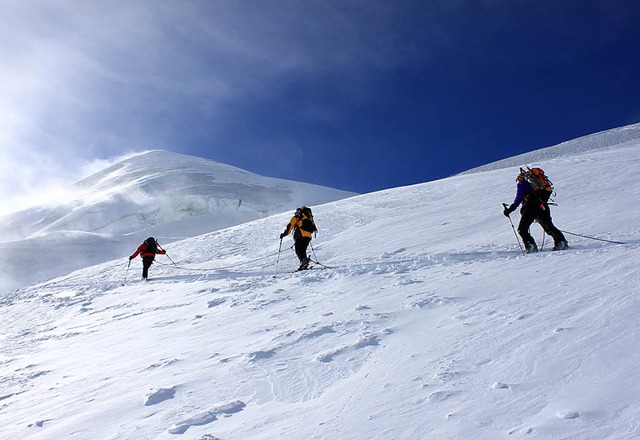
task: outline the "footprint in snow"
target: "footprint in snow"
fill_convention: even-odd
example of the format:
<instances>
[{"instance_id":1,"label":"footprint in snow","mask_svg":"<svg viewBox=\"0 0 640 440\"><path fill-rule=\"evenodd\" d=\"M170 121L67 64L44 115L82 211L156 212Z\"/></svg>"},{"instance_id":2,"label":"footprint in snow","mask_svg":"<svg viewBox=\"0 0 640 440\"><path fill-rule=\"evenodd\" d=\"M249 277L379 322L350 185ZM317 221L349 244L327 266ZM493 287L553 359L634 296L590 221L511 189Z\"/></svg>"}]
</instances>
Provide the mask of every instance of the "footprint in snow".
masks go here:
<instances>
[{"instance_id":1,"label":"footprint in snow","mask_svg":"<svg viewBox=\"0 0 640 440\"><path fill-rule=\"evenodd\" d=\"M144 370L150 370L163 367L169 366L174 364L180 362L180 360L176 358L173 358L169 359L163 359L156 363L150 365Z\"/></svg>"},{"instance_id":2,"label":"footprint in snow","mask_svg":"<svg viewBox=\"0 0 640 440\"><path fill-rule=\"evenodd\" d=\"M216 407L204 412L195 415L177 423L168 432L172 434L183 434L192 426L199 426L208 424L218 419L218 416L228 416L241 411L246 407L245 403L241 401L235 401Z\"/></svg>"},{"instance_id":3,"label":"footprint in snow","mask_svg":"<svg viewBox=\"0 0 640 440\"><path fill-rule=\"evenodd\" d=\"M406 307L412 308L427 309L446 304L451 301L447 298L442 298L437 295L433 293L424 293L417 295L413 295L409 297L409 301Z\"/></svg>"},{"instance_id":4,"label":"footprint in snow","mask_svg":"<svg viewBox=\"0 0 640 440\"><path fill-rule=\"evenodd\" d=\"M380 340L378 336L372 335L361 338L353 347L356 349L359 349L370 346L375 346L379 345Z\"/></svg>"},{"instance_id":5,"label":"footprint in snow","mask_svg":"<svg viewBox=\"0 0 640 440\"><path fill-rule=\"evenodd\" d=\"M461 373L457 371L453 370L446 369L446 370L438 372L434 374L434 379L439 381L443 383L450 382L460 377Z\"/></svg>"},{"instance_id":6,"label":"footprint in snow","mask_svg":"<svg viewBox=\"0 0 640 440\"><path fill-rule=\"evenodd\" d=\"M387 259L402 253L406 251L406 248L400 248L398 249L390 252L386 252L382 254L381 258Z\"/></svg>"},{"instance_id":7,"label":"footprint in snow","mask_svg":"<svg viewBox=\"0 0 640 440\"><path fill-rule=\"evenodd\" d=\"M275 350L273 349L271 350L262 350L258 351L248 354L248 357L249 361L253 362L273 357L275 354Z\"/></svg>"},{"instance_id":8,"label":"footprint in snow","mask_svg":"<svg viewBox=\"0 0 640 440\"><path fill-rule=\"evenodd\" d=\"M46 422L53 420L54 419L43 419L45 420L40 420L26 426L30 427L43 427Z\"/></svg>"},{"instance_id":9,"label":"footprint in snow","mask_svg":"<svg viewBox=\"0 0 640 440\"><path fill-rule=\"evenodd\" d=\"M298 342L302 341L316 338L326 334L336 333L336 331L330 326L323 326L308 332L302 335L298 338Z\"/></svg>"},{"instance_id":10,"label":"footprint in snow","mask_svg":"<svg viewBox=\"0 0 640 440\"><path fill-rule=\"evenodd\" d=\"M507 432L510 436L519 430L520 433L524 435L528 435L533 433L534 432L533 428L529 427L522 427L524 428L517 427Z\"/></svg>"},{"instance_id":11,"label":"footprint in snow","mask_svg":"<svg viewBox=\"0 0 640 440\"><path fill-rule=\"evenodd\" d=\"M357 342L349 346L342 347L325 354L318 356L318 361L325 363L333 361L334 357L348 352L372 346L377 346L380 342L380 338L376 335L369 335L360 338Z\"/></svg>"},{"instance_id":12,"label":"footprint in snow","mask_svg":"<svg viewBox=\"0 0 640 440\"><path fill-rule=\"evenodd\" d=\"M439 391L432 393L428 396L428 400L431 402L442 402L448 399L452 394L448 392L442 391Z\"/></svg>"},{"instance_id":13,"label":"footprint in snow","mask_svg":"<svg viewBox=\"0 0 640 440\"><path fill-rule=\"evenodd\" d=\"M575 419L580 417L580 415L578 412L572 411L562 411L558 413L557 416L562 419Z\"/></svg>"},{"instance_id":14,"label":"footprint in snow","mask_svg":"<svg viewBox=\"0 0 640 440\"><path fill-rule=\"evenodd\" d=\"M227 300L224 298L220 298L213 300L208 302L208 303L207 307L210 308L215 307L224 303Z\"/></svg>"},{"instance_id":15,"label":"footprint in snow","mask_svg":"<svg viewBox=\"0 0 640 440\"><path fill-rule=\"evenodd\" d=\"M161 388L150 394L147 398L144 404L145 406L149 406L158 404L164 401L174 398L176 392L176 388L175 386L171 388Z\"/></svg>"}]
</instances>

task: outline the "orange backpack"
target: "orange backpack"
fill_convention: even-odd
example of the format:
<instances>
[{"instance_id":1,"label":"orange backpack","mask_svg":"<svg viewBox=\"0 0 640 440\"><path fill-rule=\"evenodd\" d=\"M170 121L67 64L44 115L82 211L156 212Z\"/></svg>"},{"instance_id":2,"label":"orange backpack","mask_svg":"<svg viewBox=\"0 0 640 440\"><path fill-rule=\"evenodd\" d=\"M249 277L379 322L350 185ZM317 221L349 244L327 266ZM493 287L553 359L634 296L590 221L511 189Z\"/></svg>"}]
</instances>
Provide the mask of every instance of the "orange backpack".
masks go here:
<instances>
[{"instance_id":1,"label":"orange backpack","mask_svg":"<svg viewBox=\"0 0 640 440\"><path fill-rule=\"evenodd\" d=\"M545 201L546 201L550 198L554 191L553 183L549 179L541 168L536 167L532 168L527 167L527 172L520 168L521 173L523 174L535 193Z\"/></svg>"}]
</instances>

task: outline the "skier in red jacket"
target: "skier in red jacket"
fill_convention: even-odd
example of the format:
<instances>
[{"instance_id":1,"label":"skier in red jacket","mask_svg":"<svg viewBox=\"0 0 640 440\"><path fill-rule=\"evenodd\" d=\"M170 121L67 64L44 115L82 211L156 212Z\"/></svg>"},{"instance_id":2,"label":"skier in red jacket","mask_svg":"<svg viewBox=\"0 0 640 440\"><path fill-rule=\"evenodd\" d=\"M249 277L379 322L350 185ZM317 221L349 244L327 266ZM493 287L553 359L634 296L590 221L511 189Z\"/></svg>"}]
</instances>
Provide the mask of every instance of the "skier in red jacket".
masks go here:
<instances>
[{"instance_id":1,"label":"skier in red jacket","mask_svg":"<svg viewBox=\"0 0 640 440\"><path fill-rule=\"evenodd\" d=\"M148 280L148 270L152 264L155 258L155 254L166 254L166 251L159 246L157 240L153 237L149 237L138 247L134 254L129 257L130 261L135 258L140 254L143 261L142 279Z\"/></svg>"}]
</instances>

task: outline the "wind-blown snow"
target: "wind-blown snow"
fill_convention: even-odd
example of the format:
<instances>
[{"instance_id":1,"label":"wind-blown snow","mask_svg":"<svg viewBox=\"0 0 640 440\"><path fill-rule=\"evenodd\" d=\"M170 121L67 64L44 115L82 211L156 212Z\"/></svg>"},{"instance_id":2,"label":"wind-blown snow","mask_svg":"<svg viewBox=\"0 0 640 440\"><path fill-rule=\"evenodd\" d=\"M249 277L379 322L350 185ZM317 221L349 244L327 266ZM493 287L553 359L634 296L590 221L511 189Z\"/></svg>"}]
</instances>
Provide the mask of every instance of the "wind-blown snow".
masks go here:
<instances>
[{"instance_id":1,"label":"wind-blown snow","mask_svg":"<svg viewBox=\"0 0 640 440\"><path fill-rule=\"evenodd\" d=\"M4 264L0 271L0 292L7 291L50 278L68 273L73 270L132 254L136 247L148 236L155 236L164 246L168 243L287 211L304 204L319 204L355 195L351 193L310 184L260 176L219 162L157 150L134 155L79 182L70 191L72 198L65 203L54 203L48 207L38 207L3 217L0 226L0 255Z\"/></svg>"},{"instance_id":2,"label":"wind-blown snow","mask_svg":"<svg viewBox=\"0 0 640 440\"><path fill-rule=\"evenodd\" d=\"M624 246L568 234L571 250L552 253L548 236L542 252L523 257L500 203L513 200L517 168L486 171L359 196L313 207L320 234L312 241L314 259L333 268L318 266L308 272L292 273L297 264L287 238L278 259L278 237L291 213L276 215L170 244L151 269L151 282L140 282L139 259L127 271L127 259L110 261L2 296L0 311L2 321L0 369L0 438L39 439L459 439L543 438L548 439L632 439L640 437L640 365L638 321L640 184L636 178L640 161L640 141L538 162L556 183L558 206L551 209L554 221L563 231L623 242ZM534 223L533 234L542 245L542 230Z\"/></svg>"}]
</instances>

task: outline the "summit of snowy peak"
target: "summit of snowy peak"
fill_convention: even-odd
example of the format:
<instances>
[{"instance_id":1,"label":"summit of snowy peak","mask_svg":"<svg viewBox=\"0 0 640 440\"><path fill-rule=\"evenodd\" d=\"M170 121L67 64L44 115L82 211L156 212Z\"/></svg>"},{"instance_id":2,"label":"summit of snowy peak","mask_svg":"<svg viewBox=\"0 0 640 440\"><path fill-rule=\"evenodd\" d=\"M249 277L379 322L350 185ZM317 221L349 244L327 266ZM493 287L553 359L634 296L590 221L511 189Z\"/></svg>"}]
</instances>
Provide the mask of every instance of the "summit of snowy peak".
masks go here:
<instances>
[{"instance_id":1,"label":"summit of snowy peak","mask_svg":"<svg viewBox=\"0 0 640 440\"><path fill-rule=\"evenodd\" d=\"M170 179L176 176L183 176L182 181L186 180L184 176L206 175L210 179L221 180L226 178L230 180L246 180L263 179L263 177L242 169L216 161L162 150L152 150L129 156L106 168L76 183L74 187L84 190L89 189L114 187L114 185L146 182L151 180ZM158 185L163 189L167 185Z\"/></svg>"}]
</instances>

